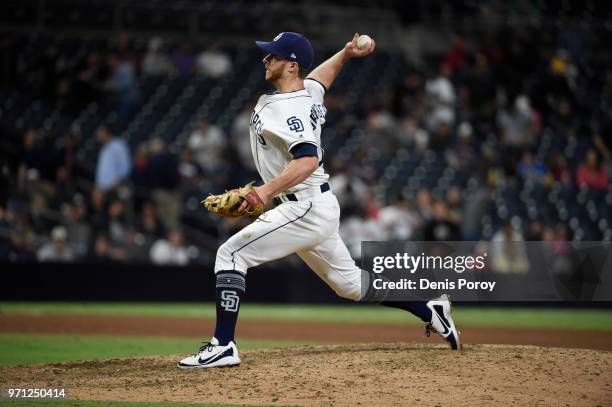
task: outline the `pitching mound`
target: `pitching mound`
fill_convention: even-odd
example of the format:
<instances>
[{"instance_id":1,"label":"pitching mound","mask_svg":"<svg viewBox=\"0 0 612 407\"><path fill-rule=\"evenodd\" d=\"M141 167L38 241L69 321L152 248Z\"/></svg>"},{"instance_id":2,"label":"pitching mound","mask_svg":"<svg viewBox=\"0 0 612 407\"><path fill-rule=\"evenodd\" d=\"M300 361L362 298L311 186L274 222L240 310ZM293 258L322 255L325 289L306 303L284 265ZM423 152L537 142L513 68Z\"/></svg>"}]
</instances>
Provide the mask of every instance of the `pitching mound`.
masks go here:
<instances>
[{"instance_id":1,"label":"pitching mound","mask_svg":"<svg viewBox=\"0 0 612 407\"><path fill-rule=\"evenodd\" d=\"M306 347L243 352L241 367L219 369L181 370L174 366L180 356L171 356L77 362L0 368L0 385L67 386L72 398L106 400L205 402L269 405L346 406L390 406L423 405L431 406L550 405L592 406L612 404L612 352L588 350L497 345L472 345L458 353L441 346L398 343L378 345L367 344Z\"/></svg>"}]
</instances>

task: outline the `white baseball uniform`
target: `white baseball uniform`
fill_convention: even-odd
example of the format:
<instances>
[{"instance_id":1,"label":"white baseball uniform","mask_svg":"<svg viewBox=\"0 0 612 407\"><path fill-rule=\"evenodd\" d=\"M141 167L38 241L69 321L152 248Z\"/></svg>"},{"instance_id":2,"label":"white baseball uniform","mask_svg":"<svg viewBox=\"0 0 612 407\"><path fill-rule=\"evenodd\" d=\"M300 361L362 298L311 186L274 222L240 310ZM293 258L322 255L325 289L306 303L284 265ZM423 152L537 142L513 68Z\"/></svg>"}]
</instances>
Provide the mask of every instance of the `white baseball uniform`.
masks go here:
<instances>
[{"instance_id":1,"label":"white baseball uniform","mask_svg":"<svg viewBox=\"0 0 612 407\"><path fill-rule=\"evenodd\" d=\"M256 220L226 241L218 250L215 265L215 273L225 269L246 273L248 268L295 253L340 296L356 300L361 299L361 270L356 266L338 232L340 211L337 199L325 186L329 178L321 164L307 179L278 196L282 203L262 215ZM321 128L325 121L326 108L322 105L325 89L321 83L307 78L304 82L305 89L293 92L268 94L261 96L253 112L250 124L250 140L256 167L263 180L267 182L280 174L294 157L294 153L300 148L308 147L312 152L315 147L320 162L323 154L321 146ZM306 143L314 147L302 145Z\"/></svg>"}]
</instances>

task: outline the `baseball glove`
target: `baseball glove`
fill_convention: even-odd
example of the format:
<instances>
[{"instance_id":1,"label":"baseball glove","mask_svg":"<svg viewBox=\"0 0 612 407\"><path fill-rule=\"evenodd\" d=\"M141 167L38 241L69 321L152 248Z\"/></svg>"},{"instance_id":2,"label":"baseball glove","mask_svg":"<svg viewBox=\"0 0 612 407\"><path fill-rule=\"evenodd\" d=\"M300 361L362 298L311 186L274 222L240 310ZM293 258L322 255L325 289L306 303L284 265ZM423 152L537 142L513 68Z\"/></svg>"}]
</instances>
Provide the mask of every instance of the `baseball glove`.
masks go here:
<instances>
[{"instance_id":1,"label":"baseball glove","mask_svg":"<svg viewBox=\"0 0 612 407\"><path fill-rule=\"evenodd\" d=\"M220 216L233 217L251 216L256 217L260 215L264 212L265 206L261 199L255 190L251 182L245 186L227 191L220 195L210 195L200 202L209 211ZM249 205L244 209L240 211L240 207L245 199Z\"/></svg>"}]
</instances>

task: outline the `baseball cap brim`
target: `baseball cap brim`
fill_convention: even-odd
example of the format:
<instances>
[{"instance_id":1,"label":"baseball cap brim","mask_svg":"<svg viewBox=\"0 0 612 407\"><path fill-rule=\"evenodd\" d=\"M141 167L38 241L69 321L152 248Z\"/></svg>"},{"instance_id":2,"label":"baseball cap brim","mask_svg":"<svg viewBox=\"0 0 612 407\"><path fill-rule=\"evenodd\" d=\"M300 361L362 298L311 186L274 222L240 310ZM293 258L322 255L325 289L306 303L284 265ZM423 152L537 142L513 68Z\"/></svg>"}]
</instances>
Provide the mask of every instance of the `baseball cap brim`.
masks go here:
<instances>
[{"instance_id":1,"label":"baseball cap brim","mask_svg":"<svg viewBox=\"0 0 612 407\"><path fill-rule=\"evenodd\" d=\"M278 46L277 47L275 42L255 41L256 45L261 49L267 53L284 58L288 58L288 54L287 56Z\"/></svg>"}]
</instances>

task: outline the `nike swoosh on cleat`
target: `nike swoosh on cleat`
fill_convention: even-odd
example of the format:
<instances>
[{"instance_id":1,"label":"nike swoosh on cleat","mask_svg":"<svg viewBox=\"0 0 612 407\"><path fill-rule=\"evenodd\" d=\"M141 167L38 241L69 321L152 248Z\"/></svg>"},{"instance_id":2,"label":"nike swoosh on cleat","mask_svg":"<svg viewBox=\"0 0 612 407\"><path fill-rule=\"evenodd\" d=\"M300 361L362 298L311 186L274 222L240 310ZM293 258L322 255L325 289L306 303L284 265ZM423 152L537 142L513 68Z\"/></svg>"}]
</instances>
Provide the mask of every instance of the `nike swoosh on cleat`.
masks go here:
<instances>
[{"instance_id":1,"label":"nike swoosh on cleat","mask_svg":"<svg viewBox=\"0 0 612 407\"><path fill-rule=\"evenodd\" d=\"M203 364L207 364L212 363L224 357L233 355L233 350L230 348L221 353L205 359L198 358L198 363Z\"/></svg>"},{"instance_id":2,"label":"nike swoosh on cleat","mask_svg":"<svg viewBox=\"0 0 612 407\"><path fill-rule=\"evenodd\" d=\"M443 335L447 335L450 331L450 326L449 322L445 318L443 310L443 306L439 305L434 305L433 308L436 312L445 329L445 332L441 332L440 334Z\"/></svg>"}]
</instances>

